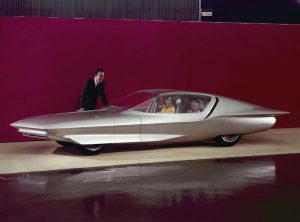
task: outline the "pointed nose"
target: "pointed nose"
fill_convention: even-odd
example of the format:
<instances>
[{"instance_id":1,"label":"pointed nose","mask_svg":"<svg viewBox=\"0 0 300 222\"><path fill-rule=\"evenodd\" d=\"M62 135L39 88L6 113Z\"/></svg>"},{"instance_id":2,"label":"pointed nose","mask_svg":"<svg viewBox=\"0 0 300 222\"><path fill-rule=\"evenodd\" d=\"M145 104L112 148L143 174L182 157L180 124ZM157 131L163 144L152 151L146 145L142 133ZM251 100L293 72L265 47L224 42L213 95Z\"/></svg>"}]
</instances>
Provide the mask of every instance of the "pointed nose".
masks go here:
<instances>
[{"instance_id":1,"label":"pointed nose","mask_svg":"<svg viewBox=\"0 0 300 222\"><path fill-rule=\"evenodd\" d=\"M18 128L19 126L19 121L17 121L10 124L11 127Z\"/></svg>"},{"instance_id":2,"label":"pointed nose","mask_svg":"<svg viewBox=\"0 0 300 222\"><path fill-rule=\"evenodd\" d=\"M27 127L28 124L25 122L27 122L24 118L23 120L19 120L10 124L10 126L15 127L13 128Z\"/></svg>"}]
</instances>

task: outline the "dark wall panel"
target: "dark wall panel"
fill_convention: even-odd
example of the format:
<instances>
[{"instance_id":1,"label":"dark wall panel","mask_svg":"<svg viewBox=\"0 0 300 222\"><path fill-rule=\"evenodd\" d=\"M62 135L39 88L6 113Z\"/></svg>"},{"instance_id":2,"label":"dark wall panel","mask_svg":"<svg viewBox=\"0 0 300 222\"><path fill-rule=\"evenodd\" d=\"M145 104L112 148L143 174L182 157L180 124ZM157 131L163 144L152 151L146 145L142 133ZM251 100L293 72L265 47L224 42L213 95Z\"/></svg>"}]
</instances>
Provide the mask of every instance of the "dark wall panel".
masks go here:
<instances>
[{"instance_id":1,"label":"dark wall panel","mask_svg":"<svg viewBox=\"0 0 300 222\"><path fill-rule=\"evenodd\" d=\"M128 19L151 20L164 20L187 21L195 21L199 20L199 0L122 0L0 0L0 15L5 16L35 16L77 18L93 18L116 19Z\"/></svg>"},{"instance_id":2,"label":"dark wall panel","mask_svg":"<svg viewBox=\"0 0 300 222\"><path fill-rule=\"evenodd\" d=\"M209 92L243 100L268 107L290 111L290 115L279 117L277 127L300 127L299 61L300 55L300 28L296 25L267 25L245 24L209 23L131 21L111 21L63 19L0 17L0 99L1 103L0 116L0 141L25 140L9 124L19 119L31 116L50 113L74 111L76 100L79 95L85 80L93 75L95 68L99 66L105 69L107 94L109 101L138 90L149 88L174 88L185 90Z\"/></svg>"},{"instance_id":3,"label":"dark wall panel","mask_svg":"<svg viewBox=\"0 0 300 222\"><path fill-rule=\"evenodd\" d=\"M231 22L266 23L300 23L300 0L0 0L0 16L32 16L51 17L74 18L91 18L114 19L153 20L190 21ZM202 12L212 12L212 16L200 16L200 7Z\"/></svg>"},{"instance_id":4,"label":"dark wall panel","mask_svg":"<svg viewBox=\"0 0 300 222\"><path fill-rule=\"evenodd\" d=\"M201 0L201 7L203 11L210 11L213 13L213 17L202 17L202 21L227 22L235 22L268 23L300 23L300 0Z\"/></svg>"}]
</instances>

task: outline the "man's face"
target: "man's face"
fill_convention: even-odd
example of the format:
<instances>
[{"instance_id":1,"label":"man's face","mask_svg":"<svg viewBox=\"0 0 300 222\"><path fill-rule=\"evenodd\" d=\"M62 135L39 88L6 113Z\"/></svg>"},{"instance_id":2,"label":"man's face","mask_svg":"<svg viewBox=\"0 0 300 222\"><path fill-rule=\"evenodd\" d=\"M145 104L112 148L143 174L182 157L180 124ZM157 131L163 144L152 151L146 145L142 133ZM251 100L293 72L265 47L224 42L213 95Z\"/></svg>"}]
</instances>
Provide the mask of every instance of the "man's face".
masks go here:
<instances>
[{"instance_id":1,"label":"man's face","mask_svg":"<svg viewBox=\"0 0 300 222\"><path fill-rule=\"evenodd\" d=\"M101 82L104 78L104 72L99 72L95 75L95 79L97 83Z\"/></svg>"},{"instance_id":2,"label":"man's face","mask_svg":"<svg viewBox=\"0 0 300 222\"><path fill-rule=\"evenodd\" d=\"M192 101L190 105L192 111L198 111L199 109L199 103L195 101Z\"/></svg>"}]
</instances>

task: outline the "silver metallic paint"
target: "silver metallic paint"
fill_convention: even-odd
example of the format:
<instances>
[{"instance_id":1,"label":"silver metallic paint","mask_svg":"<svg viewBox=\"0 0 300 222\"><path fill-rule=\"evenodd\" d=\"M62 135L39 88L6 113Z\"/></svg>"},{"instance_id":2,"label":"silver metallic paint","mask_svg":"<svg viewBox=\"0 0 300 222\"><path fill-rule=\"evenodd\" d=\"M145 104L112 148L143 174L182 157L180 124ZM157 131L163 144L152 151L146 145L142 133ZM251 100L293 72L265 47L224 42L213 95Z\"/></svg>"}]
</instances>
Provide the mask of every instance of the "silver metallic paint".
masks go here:
<instances>
[{"instance_id":1,"label":"silver metallic paint","mask_svg":"<svg viewBox=\"0 0 300 222\"><path fill-rule=\"evenodd\" d=\"M226 97L202 93L171 90L146 90L142 91L162 95L203 95L211 97L206 109L200 113L178 113L174 114L160 113L147 113L141 112L131 109L124 110L120 109L109 109L105 108L93 111L75 112L62 113L32 117L20 120L10 125L22 131L25 135L32 136L38 136L31 133L24 133L27 130L41 130L47 132L47 137L54 140L70 142L84 145L97 144L131 143L148 142L155 142L162 143L175 142L196 141L210 139L220 135L241 134L248 134L263 131L271 128L276 122L275 116L289 113L262 107Z\"/></svg>"}]
</instances>

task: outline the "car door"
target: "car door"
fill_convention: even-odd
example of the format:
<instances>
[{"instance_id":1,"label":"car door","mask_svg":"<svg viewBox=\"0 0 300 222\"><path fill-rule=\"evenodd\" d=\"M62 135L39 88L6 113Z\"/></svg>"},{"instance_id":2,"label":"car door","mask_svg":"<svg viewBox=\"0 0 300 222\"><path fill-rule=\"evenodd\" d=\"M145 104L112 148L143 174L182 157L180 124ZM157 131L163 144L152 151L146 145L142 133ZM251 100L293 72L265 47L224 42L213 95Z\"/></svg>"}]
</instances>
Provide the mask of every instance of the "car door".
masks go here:
<instances>
[{"instance_id":1,"label":"car door","mask_svg":"<svg viewBox=\"0 0 300 222\"><path fill-rule=\"evenodd\" d=\"M115 139L116 143L128 143L141 142L141 138L140 134L141 128L141 121L139 115L136 115L136 113L129 110L120 113L118 116L114 117L115 125Z\"/></svg>"},{"instance_id":2,"label":"car door","mask_svg":"<svg viewBox=\"0 0 300 222\"><path fill-rule=\"evenodd\" d=\"M143 142L166 141L164 140L180 141L184 141L187 135L192 131L195 126L196 122L199 118L199 116L194 114L193 115L183 114L172 114L150 113L144 113L141 117L141 141Z\"/></svg>"},{"instance_id":3,"label":"car door","mask_svg":"<svg viewBox=\"0 0 300 222\"><path fill-rule=\"evenodd\" d=\"M197 125L206 117L211 107L214 102L212 98L208 98L207 102L205 106L201 112L189 113L187 109L185 111L182 107L186 106L190 99L199 95L172 95L176 100L176 113L161 113L157 109L155 113L143 113L140 115L141 123L141 142L167 141L173 142L188 141L189 139L189 135ZM181 107L177 105L181 103ZM177 100L180 99L180 102ZM181 112L177 112L179 110Z\"/></svg>"}]
</instances>

